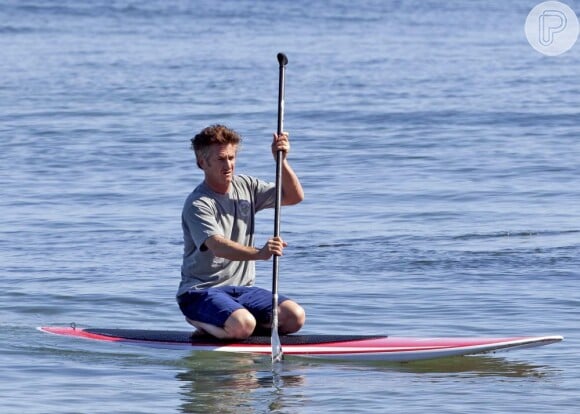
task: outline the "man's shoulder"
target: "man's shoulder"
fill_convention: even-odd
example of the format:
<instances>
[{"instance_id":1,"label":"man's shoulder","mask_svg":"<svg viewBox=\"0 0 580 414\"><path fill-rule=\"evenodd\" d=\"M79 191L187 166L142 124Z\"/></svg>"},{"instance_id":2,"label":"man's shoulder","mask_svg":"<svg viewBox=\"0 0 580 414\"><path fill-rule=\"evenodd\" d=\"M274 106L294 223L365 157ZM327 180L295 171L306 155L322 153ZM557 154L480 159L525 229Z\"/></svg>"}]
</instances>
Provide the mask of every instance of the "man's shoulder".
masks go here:
<instances>
[{"instance_id":1,"label":"man's shoulder","mask_svg":"<svg viewBox=\"0 0 580 414\"><path fill-rule=\"evenodd\" d=\"M254 189L261 187L267 186L273 186L274 184L261 179L254 176L240 174L235 176L232 182L234 186L239 187L244 187Z\"/></svg>"},{"instance_id":2,"label":"man's shoulder","mask_svg":"<svg viewBox=\"0 0 580 414\"><path fill-rule=\"evenodd\" d=\"M234 176L233 181L232 181L234 185L243 185L250 186L257 182L259 180L258 179L252 176L241 174L239 175Z\"/></svg>"},{"instance_id":3,"label":"man's shoulder","mask_svg":"<svg viewBox=\"0 0 580 414\"><path fill-rule=\"evenodd\" d=\"M257 178L252 176L246 175L236 175L232 181L232 187L238 191L238 192L253 193L258 186L261 181Z\"/></svg>"},{"instance_id":4,"label":"man's shoulder","mask_svg":"<svg viewBox=\"0 0 580 414\"><path fill-rule=\"evenodd\" d=\"M213 204L213 198L211 193L203 183L195 188L187 197L185 200L184 207L188 208L192 206L199 205L205 205L207 206Z\"/></svg>"}]
</instances>

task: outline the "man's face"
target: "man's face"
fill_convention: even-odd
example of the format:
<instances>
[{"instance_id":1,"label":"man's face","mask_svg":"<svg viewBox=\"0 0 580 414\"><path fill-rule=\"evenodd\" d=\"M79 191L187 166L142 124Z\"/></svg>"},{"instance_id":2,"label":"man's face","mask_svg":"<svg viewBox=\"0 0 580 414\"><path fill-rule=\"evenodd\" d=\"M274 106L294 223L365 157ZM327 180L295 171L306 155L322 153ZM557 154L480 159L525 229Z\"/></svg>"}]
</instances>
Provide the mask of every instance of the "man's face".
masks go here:
<instances>
[{"instance_id":1,"label":"man's face","mask_svg":"<svg viewBox=\"0 0 580 414\"><path fill-rule=\"evenodd\" d=\"M205 174L205 180L209 187L214 191L222 194L227 192L234 175L235 164L238 146L233 144L227 144L221 145L215 144L210 146L206 157L200 160L200 164Z\"/></svg>"}]
</instances>

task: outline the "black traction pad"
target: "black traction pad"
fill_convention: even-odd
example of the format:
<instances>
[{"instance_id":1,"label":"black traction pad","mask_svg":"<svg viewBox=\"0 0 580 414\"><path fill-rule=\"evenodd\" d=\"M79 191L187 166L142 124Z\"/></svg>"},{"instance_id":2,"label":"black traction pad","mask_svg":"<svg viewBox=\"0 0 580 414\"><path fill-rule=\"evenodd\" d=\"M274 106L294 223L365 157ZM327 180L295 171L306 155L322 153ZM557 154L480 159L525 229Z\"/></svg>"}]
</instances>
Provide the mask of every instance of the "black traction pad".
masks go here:
<instances>
[{"instance_id":1,"label":"black traction pad","mask_svg":"<svg viewBox=\"0 0 580 414\"><path fill-rule=\"evenodd\" d=\"M91 328L83 330L88 333L126 340L152 342L175 343L186 343L204 345L223 345L230 344L253 345L266 345L271 343L271 336L252 336L245 340L223 340L215 338L211 336L201 336L195 335L190 331L173 331L151 330L125 329L104 329ZM353 341L386 338L384 335L284 335L280 336L281 345L309 345Z\"/></svg>"}]
</instances>

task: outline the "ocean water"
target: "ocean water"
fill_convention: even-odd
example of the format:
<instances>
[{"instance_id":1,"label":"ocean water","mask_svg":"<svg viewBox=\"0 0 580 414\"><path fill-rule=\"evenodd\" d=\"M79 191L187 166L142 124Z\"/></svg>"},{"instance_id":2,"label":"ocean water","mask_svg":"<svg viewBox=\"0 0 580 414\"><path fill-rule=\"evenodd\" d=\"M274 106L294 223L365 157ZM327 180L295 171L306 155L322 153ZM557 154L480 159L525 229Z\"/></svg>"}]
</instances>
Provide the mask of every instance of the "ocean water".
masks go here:
<instances>
[{"instance_id":1,"label":"ocean water","mask_svg":"<svg viewBox=\"0 0 580 414\"><path fill-rule=\"evenodd\" d=\"M545 57L531 48L524 35L524 22L535 1L334 1L306 2L145 0L141 1L2 0L0 4L0 408L3 413L370 413L577 412L580 407L580 122L580 43L560 57ZM352 364L289 360L274 374L268 358L199 354L131 348L53 337L34 330L43 324L156 329L188 329L174 301L182 252L180 214L183 200L202 178L188 147L189 138L209 123L225 123L244 135L237 171L273 180L275 166L268 146L276 126L277 52L288 54L285 125L292 138L291 162L303 182L307 200L282 212L282 234L289 244L280 266L280 290L302 303L309 314L304 333L377 333L402 336L485 336L557 334L567 337L561 344L510 353L407 364ZM273 214L259 214L258 244L271 234ZM258 263L258 286L271 287L271 262ZM579 2L566 2L579 14Z\"/></svg>"}]
</instances>

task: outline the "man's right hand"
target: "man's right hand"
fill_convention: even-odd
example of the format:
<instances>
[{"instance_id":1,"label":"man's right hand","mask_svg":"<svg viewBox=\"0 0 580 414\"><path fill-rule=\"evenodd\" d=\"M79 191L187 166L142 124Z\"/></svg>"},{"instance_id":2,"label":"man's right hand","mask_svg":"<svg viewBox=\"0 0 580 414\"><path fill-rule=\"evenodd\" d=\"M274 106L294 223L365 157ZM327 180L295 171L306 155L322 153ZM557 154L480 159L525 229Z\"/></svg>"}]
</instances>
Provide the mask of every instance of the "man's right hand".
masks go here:
<instances>
[{"instance_id":1,"label":"man's right hand","mask_svg":"<svg viewBox=\"0 0 580 414\"><path fill-rule=\"evenodd\" d=\"M279 256L283 256L283 250L288 244L283 241L281 237L271 237L267 242L262 248L259 252L259 260L268 260L274 255Z\"/></svg>"}]
</instances>

